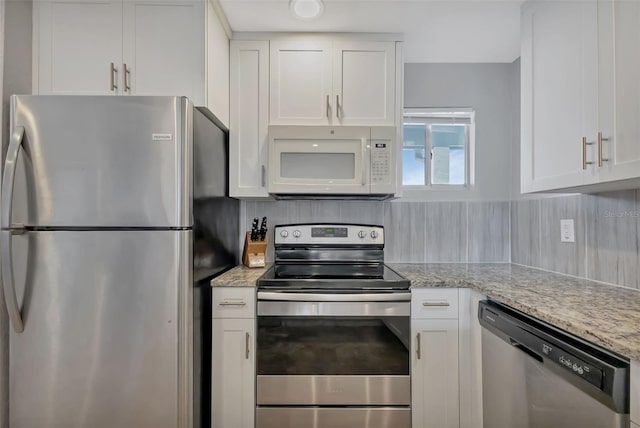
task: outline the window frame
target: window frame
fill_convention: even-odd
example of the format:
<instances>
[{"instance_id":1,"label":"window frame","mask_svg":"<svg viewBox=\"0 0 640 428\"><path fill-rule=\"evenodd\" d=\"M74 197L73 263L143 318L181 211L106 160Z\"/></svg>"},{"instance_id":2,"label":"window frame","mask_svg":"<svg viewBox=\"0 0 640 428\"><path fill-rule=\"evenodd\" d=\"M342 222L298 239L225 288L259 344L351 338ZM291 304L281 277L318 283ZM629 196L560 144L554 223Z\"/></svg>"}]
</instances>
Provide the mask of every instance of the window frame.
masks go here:
<instances>
[{"instance_id":1,"label":"window frame","mask_svg":"<svg viewBox=\"0 0 640 428\"><path fill-rule=\"evenodd\" d=\"M402 144L402 153L405 149L404 138L404 125L419 124L424 125L425 131L425 157L429 156L429 162L425 166L425 184L404 184L403 180L401 186L408 189L419 189L439 191L446 190L456 191L469 189L473 185L474 179L473 163L475 152L475 111L471 108L423 108L404 108L402 118L403 135ZM464 149L465 161L465 175L463 184L433 184L432 175L432 134L431 125L465 125L465 133ZM404 157L401 156L401 163Z\"/></svg>"}]
</instances>

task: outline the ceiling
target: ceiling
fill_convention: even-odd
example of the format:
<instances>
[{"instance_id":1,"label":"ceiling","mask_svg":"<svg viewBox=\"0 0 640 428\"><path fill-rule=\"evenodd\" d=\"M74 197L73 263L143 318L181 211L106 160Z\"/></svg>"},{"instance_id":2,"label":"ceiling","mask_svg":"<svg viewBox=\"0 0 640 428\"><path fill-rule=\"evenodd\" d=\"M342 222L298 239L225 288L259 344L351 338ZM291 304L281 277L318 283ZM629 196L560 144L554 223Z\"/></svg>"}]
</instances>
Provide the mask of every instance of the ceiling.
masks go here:
<instances>
[{"instance_id":1,"label":"ceiling","mask_svg":"<svg viewBox=\"0 0 640 428\"><path fill-rule=\"evenodd\" d=\"M519 55L520 7L522 0L500 0L496 1L476 0L324 0L324 14L314 21L302 21L293 17L289 10L288 0L219 0L233 31L286 31L341 32L385 32L404 33L405 47L405 62L513 62Z\"/></svg>"}]
</instances>

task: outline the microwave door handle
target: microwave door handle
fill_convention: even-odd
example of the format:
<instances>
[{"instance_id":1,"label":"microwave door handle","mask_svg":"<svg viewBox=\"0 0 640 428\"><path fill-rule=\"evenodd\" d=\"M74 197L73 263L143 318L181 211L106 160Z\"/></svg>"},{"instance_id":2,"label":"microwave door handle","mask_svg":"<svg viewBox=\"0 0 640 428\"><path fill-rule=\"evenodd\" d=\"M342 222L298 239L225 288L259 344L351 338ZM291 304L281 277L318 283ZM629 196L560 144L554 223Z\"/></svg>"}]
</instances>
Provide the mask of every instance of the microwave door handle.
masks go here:
<instances>
[{"instance_id":1,"label":"microwave door handle","mask_svg":"<svg viewBox=\"0 0 640 428\"><path fill-rule=\"evenodd\" d=\"M367 183L367 179L366 174L367 170L366 165L370 164L366 162L365 161L366 154L367 138L362 138L361 141L362 156L361 158L362 180L362 186L365 186Z\"/></svg>"}]
</instances>

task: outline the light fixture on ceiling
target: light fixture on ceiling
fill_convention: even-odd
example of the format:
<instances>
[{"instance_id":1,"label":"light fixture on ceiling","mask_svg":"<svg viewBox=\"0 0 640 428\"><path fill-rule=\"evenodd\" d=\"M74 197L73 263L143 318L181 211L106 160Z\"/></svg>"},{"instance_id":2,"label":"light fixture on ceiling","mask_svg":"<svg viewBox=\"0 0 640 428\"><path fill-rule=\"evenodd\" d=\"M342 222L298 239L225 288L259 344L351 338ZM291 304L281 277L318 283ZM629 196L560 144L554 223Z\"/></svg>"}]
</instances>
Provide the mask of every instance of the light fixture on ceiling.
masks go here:
<instances>
[{"instance_id":1,"label":"light fixture on ceiling","mask_svg":"<svg viewBox=\"0 0 640 428\"><path fill-rule=\"evenodd\" d=\"M310 20L314 19L318 17L322 14L324 7L322 0L290 0L289 5L290 10L297 18L305 20Z\"/></svg>"}]
</instances>

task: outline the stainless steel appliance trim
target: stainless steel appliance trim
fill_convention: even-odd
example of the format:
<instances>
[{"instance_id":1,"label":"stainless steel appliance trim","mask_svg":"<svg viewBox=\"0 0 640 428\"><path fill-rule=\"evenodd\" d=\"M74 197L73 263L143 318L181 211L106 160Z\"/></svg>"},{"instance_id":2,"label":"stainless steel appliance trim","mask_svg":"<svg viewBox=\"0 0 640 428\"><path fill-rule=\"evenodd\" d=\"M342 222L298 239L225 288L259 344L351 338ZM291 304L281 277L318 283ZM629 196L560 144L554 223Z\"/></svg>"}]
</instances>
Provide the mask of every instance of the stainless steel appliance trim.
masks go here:
<instances>
[{"instance_id":1,"label":"stainless steel appliance trim","mask_svg":"<svg viewBox=\"0 0 640 428\"><path fill-rule=\"evenodd\" d=\"M397 316L410 316L410 302L326 302L298 302L276 301L262 301L258 300L257 315L260 316L382 316L386 317Z\"/></svg>"},{"instance_id":2,"label":"stainless steel appliance trim","mask_svg":"<svg viewBox=\"0 0 640 428\"><path fill-rule=\"evenodd\" d=\"M360 408L312 407L295 408L283 407L257 407L256 412L256 428L334 428L338 427L379 428L411 428L411 412L409 408L397 407L364 407Z\"/></svg>"},{"instance_id":3,"label":"stainless steel appliance trim","mask_svg":"<svg viewBox=\"0 0 640 428\"><path fill-rule=\"evenodd\" d=\"M341 405L360 406L369 405L384 406L388 405L401 406L409 406L411 402L411 384L409 375L258 375L256 385L256 405Z\"/></svg>"},{"instance_id":4,"label":"stainless steel appliance trim","mask_svg":"<svg viewBox=\"0 0 640 428\"><path fill-rule=\"evenodd\" d=\"M6 305L9 316L15 332L20 333L24 331L24 326L19 306L17 300L12 258L12 233L11 228L12 206L15 177L17 158L24 139L25 128L21 126L17 126L11 136L4 167L2 190L0 201L2 205L1 210L1 225L2 231L0 235L0 262L2 279Z\"/></svg>"},{"instance_id":5,"label":"stainless steel appliance trim","mask_svg":"<svg viewBox=\"0 0 640 428\"><path fill-rule=\"evenodd\" d=\"M390 302L405 301L407 302L411 300L411 292L401 293L371 293L367 294L361 293L348 294L328 293L299 293L277 292L271 292L259 291L257 294L258 300L269 301L306 302Z\"/></svg>"}]
</instances>

